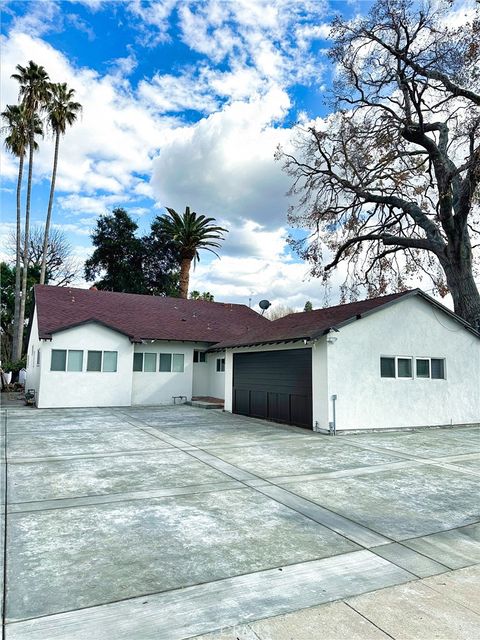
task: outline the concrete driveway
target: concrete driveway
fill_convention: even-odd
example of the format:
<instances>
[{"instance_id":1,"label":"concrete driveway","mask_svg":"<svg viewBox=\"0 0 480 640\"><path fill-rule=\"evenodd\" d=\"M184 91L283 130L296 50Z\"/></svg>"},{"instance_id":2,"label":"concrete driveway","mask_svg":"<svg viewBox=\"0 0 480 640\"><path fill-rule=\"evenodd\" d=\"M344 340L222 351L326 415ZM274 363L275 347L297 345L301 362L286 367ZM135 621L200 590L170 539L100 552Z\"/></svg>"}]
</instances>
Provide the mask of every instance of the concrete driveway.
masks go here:
<instances>
[{"instance_id":1,"label":"concrete driveway","mask_svg":"<svg viewBox=\"0 0 480 640\"><path fill-rule=\"evenodd\" d=\"M5 620L7 640L124 640L180 640L223 628L337 600L480 563L480 512L478 496L480 469L480 431L472 428L353 435L334 438L215 411L181 406L154 408L46 410L9 409L1 424L6 431L7 531Z\"/></svg>"}]
</instances>

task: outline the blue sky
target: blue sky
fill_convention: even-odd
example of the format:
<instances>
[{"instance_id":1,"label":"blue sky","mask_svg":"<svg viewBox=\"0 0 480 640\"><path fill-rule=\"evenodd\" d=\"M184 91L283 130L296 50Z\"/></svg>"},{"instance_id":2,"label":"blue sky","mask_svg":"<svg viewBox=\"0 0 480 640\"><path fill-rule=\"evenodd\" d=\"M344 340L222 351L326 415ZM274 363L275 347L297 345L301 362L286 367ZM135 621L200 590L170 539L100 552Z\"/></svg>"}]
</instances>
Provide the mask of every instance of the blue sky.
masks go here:
<instances>
[{"instance_id":1,"label":"blue sky","mask_svg":"<svg viewBox=\"0 0 480 640\"><path fill-rule=\"evenodd\" d=\"M318 305L324 301L324 291L318 281L307 279L307 267L291 254L286 244L289 179L272 157L278 144L288 147L296 121L326 115L324 99L332 78L332 68L326 54L329 44L329 21L337 11L349 17L369 10L370 2L329 2L321 0L199 0L125 1L81 0L71 1L33 0L4 2L2 28L2 105L16 102L17 86L9 77L17 63L24 65L31 59L45 67L54 82L67 81L84 107L80 120L62 139L53 222L66 233L80 265L91 252L89 235L97 217L117 206L125 206L144 231L166 204L182 211L187 206L215 217L230 230L220 261L204 256L191 278L193 288L211 291L217 300L255 301L265 298L300 309L308 298ZM43 222L46 210L53 145L46 137L34 163L33 224ZM2 181L3 239L12 231L15 214L16 162L2 150ZM339 272L333 282L334 289L342 279Z\"/></svg>"}]
</instances>

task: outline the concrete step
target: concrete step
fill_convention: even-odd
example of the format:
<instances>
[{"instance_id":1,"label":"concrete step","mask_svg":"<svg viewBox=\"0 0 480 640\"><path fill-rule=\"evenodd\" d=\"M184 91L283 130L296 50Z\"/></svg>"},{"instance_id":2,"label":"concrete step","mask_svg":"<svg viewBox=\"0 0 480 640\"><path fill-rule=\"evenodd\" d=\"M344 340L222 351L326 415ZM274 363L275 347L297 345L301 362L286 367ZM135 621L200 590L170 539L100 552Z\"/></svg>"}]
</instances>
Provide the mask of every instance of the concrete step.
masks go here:
<instances>
[{"instance_id":1,"label":"concrete step","mask_svg":"<svg viewBox=\"0 0 480 640\"><path fill-rule=\"evenodd\" d=\"M195 407L207 409L223 409L224 407L224 403L216 402L212 402L196 400L186 402L186 404Z\"/></svg>"}]
</instances>

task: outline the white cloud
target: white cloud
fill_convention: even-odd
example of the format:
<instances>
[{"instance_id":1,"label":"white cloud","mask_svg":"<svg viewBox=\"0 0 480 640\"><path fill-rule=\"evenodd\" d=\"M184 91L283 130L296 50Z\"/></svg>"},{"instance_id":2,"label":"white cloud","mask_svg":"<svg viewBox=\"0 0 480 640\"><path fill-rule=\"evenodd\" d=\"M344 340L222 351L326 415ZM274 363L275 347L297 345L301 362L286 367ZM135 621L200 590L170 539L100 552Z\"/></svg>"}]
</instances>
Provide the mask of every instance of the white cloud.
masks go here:
<instances>
[{"instance_id":1,"label":"white cloud","mask_svg":"<svg viewBox=\"0 0 480 640\"><path fill-rule=\"evenodd\" d=\"M151 81L142 80L139 84L139 96L147 103L152 104L159 113L180 112L190 109L203 113L209 113L217 109L219 104L205 78L188 73L178 76L169 74L155 75Z\"/></svg>"},{"instance_id":2,"label":"white cloud","mask_svg":"<svg viewBox=\"0 0 480 640\"><path fill-rule=\"evenodd\" d=\"M274 161L274 152L279 143L287 143L291 131L274 126L277 120L281 120L289 107L289 98L284 91L272 90L265 96L254 99L249 102L236 102L213 114L194 125L173 130L162 147L159 157L154 161L151 185L159 203L181 210L188 204L201 213L206 213L230 223L237 223L243 219L253 220L269 228L277 228L284 223L288 203L284 195L288 188L290 179L282 172L279 164Z\"/></svg>"},{"instance_id":3,"label":"white cloud","mask_svg":"<svg viewBox=\"0 0 480 640\"><path fill-rule=\"evenodd\" d=\"M148 106L139 102L127 83L119 82L119 77L115 75L100 76L97 72L86 68L75 68L63 54L45 42L29 35L15 32L8 38L2 38L2 110L6 103L16 103L18 90L16 82L10 78L18 61L34 60L45 67L53 81L66 81L76 92L76 98L83 106L83 110L76 124L68 130L61 143L57 187L58 192L94 193L99 190L120 195L130 190L140 188L141 174L149 174L151 167L151 159L163 141L163 133L176 122L170 118L159 118L152 114ZM40 150L36 156L34 171L36 180L50 177L53 149L52 141L46 140L41 143ZM9 159L4 166L6 176L14 180L16 173L16 164Z\"/></svg>"},{"instance_id":4,"label":"white cloud","mask_svg":"<svg viewBox=\"0 0 480 640\"><path fill-rule=\"evenodd\" d=\"M59 21L60 6L56 0L42 0L44 1L25 4L26 11L21 15L17 15L12 12L14 17L11 30L20 33L29 34L33 36L39 36L53 30L61 30L61 17ZM7 3L5 9L9 11Z\"/></svg>"},{"instance_id":5,"label":"white cloud","mask_svg":"<svg viewBox=\"0 0 480 640\"><path fill-rule=\"evenodd\" d=\"M65 212L74 213L78 215L87 214L91 214L100 215L106 213L112 208L116 206L121 206L130 199L127 196L119 200L118 195L103 195L87 196L75 194L68 194L70 195L58 197L58 202L60 206Z\"/></svg>"},{"instance_id":6,"label":"white cloud","mask_svg":"<svg viewBox=\"0 0 480 640\"><path fill-rule=\"evenodd\" d=\"M285 304L297 310L302 310L306 301L310 299L315 307L323 306L325 301L325 289L319 279L309 279L307 266L302 263L296 263L284 254L261 257L234 257L224 256L222 251L222 258L213 260L208 264L199 263L191 275L190 290L211 291L217 301L228 301L246 304L251 296L255 309L261 299L267 299L274 304ZM338 292L339 277L335 277L333 289ZM338 293L336 298L331 298L329 303L334 304L338 301Z\"/></svg>"}]
</instances>

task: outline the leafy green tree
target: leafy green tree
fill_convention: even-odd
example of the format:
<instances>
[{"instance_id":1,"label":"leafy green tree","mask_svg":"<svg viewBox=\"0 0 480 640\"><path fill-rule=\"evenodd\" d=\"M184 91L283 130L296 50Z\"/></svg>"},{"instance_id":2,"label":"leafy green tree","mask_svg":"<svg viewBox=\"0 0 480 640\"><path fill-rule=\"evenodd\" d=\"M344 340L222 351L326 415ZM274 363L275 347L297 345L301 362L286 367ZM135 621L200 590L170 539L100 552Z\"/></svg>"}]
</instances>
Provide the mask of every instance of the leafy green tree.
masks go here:
<instances>
[{"instance_id":1,"label":"leafy green tree","mask_svg":"<svg viewBox=\"0 0 480 640\"><path fill-rule=\"evenodd\" d=\"M16 66L18 73L12 74L12 78L19 82L19 98L24 109L28 125L29 164L26 200L24 233L25 237L22 275L21 294L16 351L20 356L23 343L23 339L28 269L28 245L33 167L33 158L36 145L35 138L39 113L44 110L50 96L50 88L49 77L43 66L30 61L26 67Z\"/></svg>"},{"instance_id":2,"label":"leafy green tree","mask_svg":"<svg viewBox=\"0 0 480 640\"><path fill-rule=\"evenodd\" d=\"M185 212L181 215L171 208L166 208L168 214L155 218L155 227L174 243L178 250L180 258L180 298L188 298L189 275L192 262L199 260L199 250L204 249L218 255L213 248L219 248L227 230L214 224L216 219L203 215L199 215L187 206Z\"/></svg>"},{"instance_id":3,"label":"leafy green tree","mask_svg":"<svg viewBox=\"0 0 480 640\"><path fill-rule=\"evenodd\" d=\"M5 262L0 262L1 293L0 306L1 324L0 328L1 336L1 356L2 362L9 361L18 362L20 358L14 357L13 348L15 345L16 327L14 323L15 305L15 290L16 268ZM26 317L30 317L33 310L33 286L39 282L39 267L34 267L28 270L27 292L25 310L26 308ZM27 345L23 344L21 351Z\"/></svg>"},{"instance_id":4,"label":"leafy green tree","mask_svg":"<svg viewBox=\"0 0 480 640\"><path fill-rule=\"evenodd\" d=\"M205 292L201 293L199 291L195 290L190 293L190 299L195 300L202 300L210 302L214 302L214 295L209 292Z\"/></svg>"},{"instance_id":5,"label":"leafy green tree","mask_svg":"<svg viewBox=\"0 0 480 640\"><path fill-rule=\"evenodd\" d=\"M61 136L65 134L68 126L72 126L76 120L78 114L81 110L81 104L73 100L75 90L68 88L66 83L50 84L50 98L46 106L49 125L53 132L55 140L54 156L50 190L43 244L43 253L41 265L40 284L44 284L46 275L50 225L58 162L59 145Z\"/></svg>"},{"instance_id":6,"label":"leafy green tree","mask_svg":"<svg viewBox=\"0 0 480 640\"><path fill-rule=\"evenodd\" d=\"M21 355L18 351L19 345L18 336L21 299L21 263L22 259L21 240L21 194L24 165L24 161L29 142L29 123L25 106L21 105L7 105L1 116L5 123L3 129L6 133L4 143L7 150L19 159L19 163L16 196L16 224L15 257L15 279L13 329L14 333L13 342L13 350L10 355L16 361ZM34 124L34 135L43 135L42 123L37 115ZM38 145L34 139L34 150L38 150Z\"/></svg>"},{"instance_id":7,"label":"leafy green tree","mask_svg":"<svg viewBox=\"0 0 480 640\"><path fill-rule=\"evenodd\" d=\"M313 306L310 300L305 303L304 310L302 311L307 312L311 311L313 310Z\"/></svg>"},{"instance_id":8,"label":"leafy green tree","mask_svg":"<svg viewBox=\"0 0 480 640\"><path fill-rule=\"evenodd\" d=\"M174 247L153 224L150 235L143 237L136 236L138 226L124 208L115 208L110 215L106 215L99 218L95 229L91 237L95 249L92 255L85 263L85 276L87 281L94 281L99 289L122 292L159 295L171 295L176 292L178 285L178 256Z\"/></svg>"},{"instance_id":9,"label":"leafy green tree","mask_svg":"<svg viewBox=\"0 0 480 640\"><path fill-rule=\"evenodd\" d=\"M85 276L87 281L92 281L100 275L100 279L94 283L100 289L122 292L139 292L138 288L143 289L142 260L142 242L135 234L139 226L130 217L124 208L115 208L110 215L101 216L97 221L96 227L91 236L95 249L92 255L85 263Z\"/></svg>"},{"instance_id":10,"label":"leafy green tree","mask_svg":"<svg viewBox=\"0 0 480 640\"><path fill-rule=\"evenodd\" d=\"M144 293L155 295L164 295L178 297L179 283L179 255L178 250L174 243L164 234L162 229L154 221L151 226L150 234L142 238L142 263L144 282Z\"/></svg>"}]
</instances>

